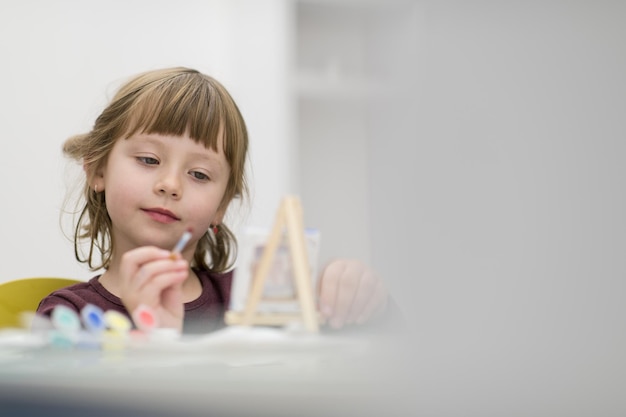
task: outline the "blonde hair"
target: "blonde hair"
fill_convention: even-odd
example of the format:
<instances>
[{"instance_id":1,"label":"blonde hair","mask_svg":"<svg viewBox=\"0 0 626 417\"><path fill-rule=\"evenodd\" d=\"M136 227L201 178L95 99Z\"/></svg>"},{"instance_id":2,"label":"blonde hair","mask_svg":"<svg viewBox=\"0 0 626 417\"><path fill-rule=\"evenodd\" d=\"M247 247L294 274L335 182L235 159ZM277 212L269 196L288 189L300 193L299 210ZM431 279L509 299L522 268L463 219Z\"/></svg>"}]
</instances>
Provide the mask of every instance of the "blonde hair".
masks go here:
<instances>
[{"instance_id":1,"label":"blonde hair","mask_svg":"<svg viewBox=\"0 0 626 417\"><path fill-rule=\"evenodd\" d=\"M112 223L106 208L104 192L98 193L88 187L95 173L106 164L109 155L116 141L121 138L127 138L138 132L181 136L187 133L196 142L216 151L221 139L224 155L230 167L230 176L224 196L218 208L224 211L233 198L247 196L248 192L244 169L248 146L248 135L244 120L235 102L225 88L216 80L193 69L179 67L150 71L137 75L120 88L111 101L97 119L91 131L85 134L70 137L63 145L64 154L82 163L85 168L87 179L83 189L84 205L79 209L74 231L74 246L76 259L82 263L87 263L91 271L110 266L114 243L111 234ZM222 224L216 234L206 232L197 245L193 260L193 266L216 272L225 271L233 265L238 242L228 227ZM81 253L80 246L85 239L89 241L88 254ZM94 258L97 251L102 258L99 262ZM206 262L208 254L211 262Z\"/></svg>"}]
</instances>

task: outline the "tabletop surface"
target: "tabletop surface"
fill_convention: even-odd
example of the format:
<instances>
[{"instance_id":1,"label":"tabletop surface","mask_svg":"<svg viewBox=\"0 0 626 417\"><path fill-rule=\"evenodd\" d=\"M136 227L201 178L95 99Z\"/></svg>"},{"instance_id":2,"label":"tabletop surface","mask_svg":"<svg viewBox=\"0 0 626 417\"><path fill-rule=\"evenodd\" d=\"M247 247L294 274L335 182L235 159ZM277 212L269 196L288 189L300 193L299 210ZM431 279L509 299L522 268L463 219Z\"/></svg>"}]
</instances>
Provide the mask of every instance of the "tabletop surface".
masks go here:
<instances>
[{"instance_id":1,"label":"tabletop surface","mask_svg":"<svg viewBox=\"0 0 626 417\"><path fill-rule=\"evenodd\" d=\"M382 415L398 405L394 393L408 388L398 380L402 372L397 346L374 338L323 334L292 333L272 328L248 328L232 326L209 335L151 341L113 350L42 345L22 331L0 331L0 403L4 409L31 415L78 415L85 411L92 415L146 415L298 415Z\"/></svg>"}]
</instances>

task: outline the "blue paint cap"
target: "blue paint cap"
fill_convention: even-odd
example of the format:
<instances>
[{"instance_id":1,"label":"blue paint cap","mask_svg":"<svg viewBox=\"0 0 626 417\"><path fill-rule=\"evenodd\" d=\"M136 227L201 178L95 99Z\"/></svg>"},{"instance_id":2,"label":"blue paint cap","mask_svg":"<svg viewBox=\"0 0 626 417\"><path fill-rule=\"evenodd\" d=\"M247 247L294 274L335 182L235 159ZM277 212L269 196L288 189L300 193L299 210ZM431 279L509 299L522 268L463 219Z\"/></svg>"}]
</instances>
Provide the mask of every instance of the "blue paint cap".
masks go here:
<instances>
[{"instance_id":1,"label":"blue paint cap","mask_svg":"<svg viewBox=\"0 0 626 417\"><path fill-rule=\"evenodd\" d=\"M87 304L81 311L81 317L86 329L91 332L98 333L104 331L106 327L103 310L97 306L92 304Z\"/></svg>"}]
</instances>

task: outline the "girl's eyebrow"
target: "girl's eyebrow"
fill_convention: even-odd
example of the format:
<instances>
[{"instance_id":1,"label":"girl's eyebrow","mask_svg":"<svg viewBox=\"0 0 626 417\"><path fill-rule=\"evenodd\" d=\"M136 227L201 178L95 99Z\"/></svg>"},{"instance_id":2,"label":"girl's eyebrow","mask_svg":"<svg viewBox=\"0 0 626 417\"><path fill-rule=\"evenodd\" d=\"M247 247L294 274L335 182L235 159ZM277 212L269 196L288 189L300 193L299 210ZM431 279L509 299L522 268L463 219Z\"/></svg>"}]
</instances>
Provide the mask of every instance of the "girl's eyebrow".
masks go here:
<instances>
[{"instance_id":1,"label":"girl's eyebrow","mask_svg":"<svg viewBox=\"0 0 626 417\"><path fill-rule=\"evenodd\" d=\"M127 138L128 140L132 139L138 141L149 142L157 144L162 144L164 143L162 139L153 135L141 134L137 134L131 136Z\"/></svg>"},{"instance_id":2,"label":"girl's eyebrow","mask_svg":"<svg viewBox=\"0 0 626 417\"><path fill-rule=\"evenodd\" d=\"M193 157L198 159L205 160L216 166L218 167L216 168L222 168L222 162L216 155L198 152L197 152L189 154Z\"/></svg>"}]
</instances>

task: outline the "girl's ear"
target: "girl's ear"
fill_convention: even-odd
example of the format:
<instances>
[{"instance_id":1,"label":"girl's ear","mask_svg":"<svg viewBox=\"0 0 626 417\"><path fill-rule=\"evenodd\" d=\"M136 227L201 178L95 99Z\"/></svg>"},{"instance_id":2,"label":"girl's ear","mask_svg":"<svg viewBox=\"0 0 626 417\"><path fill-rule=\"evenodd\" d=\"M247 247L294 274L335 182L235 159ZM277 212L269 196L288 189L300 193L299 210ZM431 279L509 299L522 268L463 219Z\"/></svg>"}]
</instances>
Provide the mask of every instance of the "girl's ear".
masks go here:
<instances>
[{"instance_id":1,"label":"girl's ear","mask_svg":"<svg viewBox=\"0 0 626 417\"><path fill-rule=\"evenodd\" d=\"M213 222L212 223L212 224L217 225L222 224L225 213L225 209L223 210L221 209L216 212Z\"/></svg>"},{"instance_id":2,"label":"girl's ear","mask_svg":"<svg viewBox=\"0 0 626 417\"><path fill-rule=\"evenodd\" d=\"M104 177L101 169L94 169L91 165L87 164L83 164L83 169L85 172L87 183L91 189L92 189L96 192L101 192L105 190Z\"/></svg>"}]
</instances>

